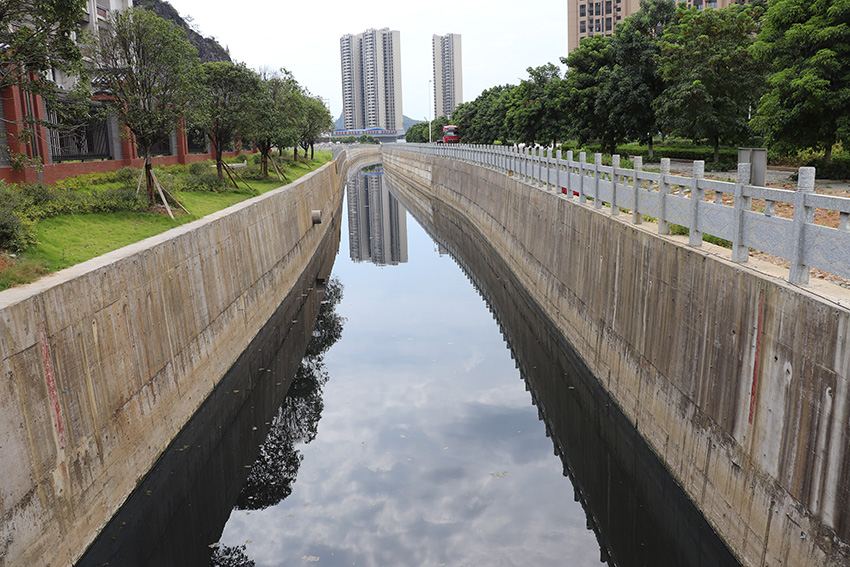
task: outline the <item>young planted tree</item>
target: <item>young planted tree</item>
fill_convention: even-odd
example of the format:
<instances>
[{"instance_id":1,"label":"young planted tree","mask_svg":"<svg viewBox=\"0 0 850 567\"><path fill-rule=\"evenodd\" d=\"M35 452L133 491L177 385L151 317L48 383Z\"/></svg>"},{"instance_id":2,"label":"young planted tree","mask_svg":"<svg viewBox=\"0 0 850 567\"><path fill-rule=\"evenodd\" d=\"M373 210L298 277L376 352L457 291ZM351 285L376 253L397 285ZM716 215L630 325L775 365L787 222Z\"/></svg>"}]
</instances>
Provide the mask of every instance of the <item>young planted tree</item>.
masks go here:
<instances>
[{"instance_id":1,"label":"young planted tree","mask_svg":"<svg viewBox=\"0 0 850 567\"><path fill-rule=\"evenodd\" d=\"M203 76L202 83L206 93L204 108L199 124L206 130L214 146L218 178L223 180L224 168L223 155L224 147L239 134L250 135L255 128L256 111L261 103L263 92L263 86L258 74L244 65L221 61L203 63Z\"/></svg>"},{"instance_id":2,"label":"young planted tree","mask_svg":"<svg viewBox=\"0 0 850 567\"><path fill-rule=\"evenodd\" d=\"M155 144L167 139L180 121L188 118L201 94L199 90L200 65L195 48L187 40L181 28L147 11L131 8L126 10L110 12L108 25L100 26L91 58L93 82L100 91L110 97L115 105L120 121L134 137L144 159L144 170L149 201L152 206L156 199L155 186L151 164L151 150Z\"/></svg>"},{"instance_id":3,"label":"young planted tree","mask_svg":"<svg viewBox=\"0 0 850 567\"><path fill-rule=\"evenodd\" d=\"M708 139L714 146L714 159L718 162L720 142L741 142L750 136L749 123L751 109L755 107L763 88L764 72L749 51L759 27L760 6L733 6L718 10L710 9L701 11L679 5L674 23L666 29L662 37L660 61L661 75L667 87L656 100L654 105L660 124L670 132L698 141Z\"/></svg>"},{"instance_id":4,"label":"young planted tree","mask_svg":"<svg viewBox=\"0 0 850 567\"><path fill-rule=\"evenodd\" d=\"M254 128L252 132L252 136L261 155L261 166L263 175L268 176L268 162L271 157L271 151L276 147L280 149L296 145L299 141L299 119L302 113L302 98L300 94L300 86L289 71L282 69L278 72L261 72L261 78L263 90L255 108Z\"/></svg>"},{"instance_id":5,"label":"young planted tree","mask_svg":"<svg viewBox=\"0 0 850 567\"><path fill-rule=\"evenodd\" d=\"M303 112L299 126L299 136L300 144L305 153L305 159L309 148L311 160L313 157L313 150L315 141L324 133L331 131L334 126L332 116L321 99L314 97L308 93L303 94ZM295 149L297 159L297 146Z\"/></svg>"},{"instance_id":6,"label":"young planted tree","mask_svg":"<svg viewBox=\"0 0 850 567\"><path fill-rule=\"evenodd\" d=\"M762 29L752 49L757 60L770 69L769 89L759 102L758 112L753 122L755 128L766 136L768 144L781 151L812 148L824 150L827 164L831 158L833 145L838 142L850 145L850 4L846 2L781 0L771 0L765 16Z\"/></svg>"}]
</instances>

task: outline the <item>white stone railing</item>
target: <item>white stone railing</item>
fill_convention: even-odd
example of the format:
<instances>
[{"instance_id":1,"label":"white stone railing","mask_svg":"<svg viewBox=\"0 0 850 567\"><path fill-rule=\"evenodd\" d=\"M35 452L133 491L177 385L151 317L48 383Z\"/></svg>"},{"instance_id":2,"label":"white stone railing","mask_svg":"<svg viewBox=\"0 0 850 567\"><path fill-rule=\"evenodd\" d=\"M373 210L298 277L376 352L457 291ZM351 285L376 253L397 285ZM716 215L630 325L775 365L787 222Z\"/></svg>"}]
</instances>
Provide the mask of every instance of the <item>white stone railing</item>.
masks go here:
<instances>
[{"instance_id":1,"label":"white stone railing","mask_svg":"<svg viewBox=\"0 0 850 567\"><path fill-rule=\"evenodd\" d=\"M640 224L645 216L657 219L659 234L671 234L671 224L688 228L690 246L701 246L704 233L732 242L732 261L747 262L751 248L790 261L789 281L796 284L808 283L810 268L816 269L850 279L850 198L818 194L814 193L815 168L800 167L797 190L771 188L704 178L704 161L694 161L692 177L670 174L670 159L661 159L661 173L643 171L641 157L634 157L632 169L620 168L620 156L614 154L611 167L602 164L601 154L595 154L594 163L588 163L584 151L575 162L572 150L563 157L561 151L495 146L443 144L439 145L405 144L392 149L418 152L471 162L517 177L546 190L560 192L564 198L599 209L606 204L612 217L630 211L632 223ZM832 227L814 223L815 209L838 212L838 227ZM793 206L793 218L783 218L775 214L778 202ZM750 164L738 164L738 180L750 180ZM753 209L753 199L764 201L764 208Z\"/></svg>"}]
</instances>

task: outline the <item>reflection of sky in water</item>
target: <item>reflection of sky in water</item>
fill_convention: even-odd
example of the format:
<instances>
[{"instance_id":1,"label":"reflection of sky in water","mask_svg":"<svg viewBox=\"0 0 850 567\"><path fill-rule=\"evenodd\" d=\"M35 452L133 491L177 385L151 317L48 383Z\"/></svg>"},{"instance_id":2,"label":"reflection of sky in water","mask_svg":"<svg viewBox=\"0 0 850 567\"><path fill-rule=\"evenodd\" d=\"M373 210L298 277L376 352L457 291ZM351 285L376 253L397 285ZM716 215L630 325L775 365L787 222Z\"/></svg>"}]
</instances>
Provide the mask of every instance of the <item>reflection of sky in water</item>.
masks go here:
<instances>
[{"instance_id":1,"label":"reflection of sky in water","mask_svg":"<svg viewBox=\"0 0 850 567\"><path fill-rule=\"evenodd\" d=\"M344 238L334 271L346 288L338 312L347 319L342 338L325 356L330 379L324 390L325 407L314 442L299 447L304 457L292 494L278 505L259 512L233 511L220 541L228 546L247 543L247 553L259 566L306 565L414 566L599 565L599 548L562 469L489 310L449 256L439 257L431 240L412 218L408 218L409 263L388 267L350 263Z\"/></svg>"}]
</instances>

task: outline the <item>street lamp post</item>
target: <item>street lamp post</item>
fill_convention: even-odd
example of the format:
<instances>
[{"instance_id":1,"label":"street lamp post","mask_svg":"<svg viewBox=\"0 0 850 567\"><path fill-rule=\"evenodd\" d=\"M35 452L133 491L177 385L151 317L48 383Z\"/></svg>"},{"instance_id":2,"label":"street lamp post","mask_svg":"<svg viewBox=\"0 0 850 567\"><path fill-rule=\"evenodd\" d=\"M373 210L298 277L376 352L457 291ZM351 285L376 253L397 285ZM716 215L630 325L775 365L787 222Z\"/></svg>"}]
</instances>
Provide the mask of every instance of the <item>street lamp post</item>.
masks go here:
<instances>
[{"instance_id":1,"label":"street lamp post","mask_svg":"<svg viewBox=\"0 0 850 567\"><path fill-rule=\"evenodd\" d=\"M429 104L428 120L429 140L429 144L432 143L431 119L431 94L432 88L431 86L433 81L431 78L429 81L429 98L428 96Z\"/></svg>"}]
</instances>

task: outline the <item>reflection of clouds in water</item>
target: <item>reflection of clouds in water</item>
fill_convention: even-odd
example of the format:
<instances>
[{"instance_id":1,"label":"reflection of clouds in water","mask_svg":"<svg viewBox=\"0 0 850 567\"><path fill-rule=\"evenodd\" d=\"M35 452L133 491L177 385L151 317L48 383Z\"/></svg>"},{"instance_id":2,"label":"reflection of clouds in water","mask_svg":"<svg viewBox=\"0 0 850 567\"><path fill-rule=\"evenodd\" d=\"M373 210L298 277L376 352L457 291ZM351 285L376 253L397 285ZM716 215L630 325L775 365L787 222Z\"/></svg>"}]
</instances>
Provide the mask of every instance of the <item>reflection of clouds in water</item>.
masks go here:
<instances>
[{"instance_id":1,"label":"reflection of clouds in water","mask_svg":"<svg viewBox=\"0 0 850 567\"><path fill-rule=\"evenodd\" d=\"M256 513L233 512L221 540L230 545L251 541L246 550L258 567L288 565L357 566L564 565L599 566L599 549L579 504L573 502L573 492L533 406L489 311L451 259L437 256L429 239L414 222L409 222L409 263L382 269L338 259L336 271L346 288L338 313L347 318L342 340L329 351L325 359L331 378L325 388L325 408L315 441L299 447L304 459L291 496L278 505ZM301 564L303 556L319 560Z\"/></svg>"},{"instance_id":2,"label":"reflection of clouds in water","mask_svg":"<svg viewBox=\"0 0 850 567\"><path fill-rule=\"evenodd\" d=\"M478 405L468 405L458 419L430 432L419 423L408 425L409 437L401 437L390 419L369 439L349 455L349 446L332 447L318 451L304 446L305 459L300 478L291 497L258 522L254 516L238 519L236 512L228 526L227 541L241 542L238 525L249 521L276 531L281 524L286 537L257 537L254 526L245 531L245 539L253 539L248 552L258 565L282 565L281 557L299 557L308 553L320 557L319 565L343 565L339 558L351 558L358 565L428 565L442 563L457 565L548 565L576 549L589 559L575 559L574 565L596 565L599 551L585 526L584 516L575 504L571 508L571 487L561 478L563 494L551 494L553 471L561 466L547 447L540 423L525 410ZM484 427L478 442L468 428ZM325 548L321 554L311 542L320 542ZM283 520L287 514L295 514L294 520ZM337 459L341 451L348 459ZM404 443L413 446L405 452Z\"/></svg>"}]
</instances>

